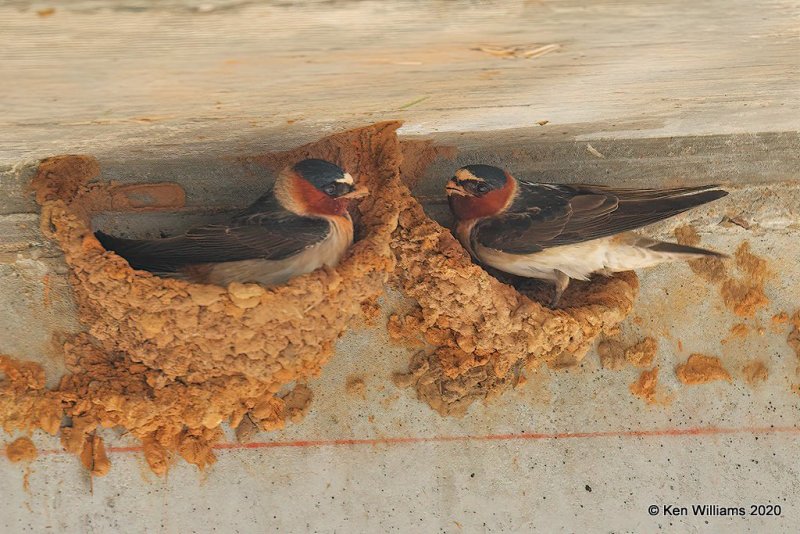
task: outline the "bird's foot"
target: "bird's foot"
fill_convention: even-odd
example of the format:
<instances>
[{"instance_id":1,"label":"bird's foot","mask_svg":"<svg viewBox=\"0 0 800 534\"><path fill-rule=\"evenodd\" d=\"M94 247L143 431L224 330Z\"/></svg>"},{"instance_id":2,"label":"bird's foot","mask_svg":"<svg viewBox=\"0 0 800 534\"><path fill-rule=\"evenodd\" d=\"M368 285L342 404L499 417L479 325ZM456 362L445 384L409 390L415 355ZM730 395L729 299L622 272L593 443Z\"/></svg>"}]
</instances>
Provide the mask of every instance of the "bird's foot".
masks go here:
<instances>
[{"instance_id":1,"label":"bird's foot","mask_svg":"<svg viewBox=\"0 0 800 534\"><path fill-rule=\"evenodd\" d=\"M557 309L560 300L564 292L569 285L570 279L568 275L559 270L554 271L556 277L555 284L555 291L553 300L552 300L550 308L553 309Z\"/></svg>"}]
</instances>

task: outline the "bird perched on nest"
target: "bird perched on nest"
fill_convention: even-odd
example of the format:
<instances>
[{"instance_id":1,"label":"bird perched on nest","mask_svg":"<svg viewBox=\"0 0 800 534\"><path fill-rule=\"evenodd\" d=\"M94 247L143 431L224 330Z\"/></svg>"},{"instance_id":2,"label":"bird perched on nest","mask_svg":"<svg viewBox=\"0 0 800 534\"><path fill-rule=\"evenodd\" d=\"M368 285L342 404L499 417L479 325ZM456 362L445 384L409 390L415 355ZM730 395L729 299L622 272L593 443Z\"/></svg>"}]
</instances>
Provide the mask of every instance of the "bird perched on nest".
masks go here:
<instances>
[{"instance_id":1,"label":"bird perched on nest","mask_svg":"<svg viewBox=\"0 0 800 534\"><path fill-rule=\"evenodd\" d=\"M608 274L647 267L667 262L725 255L709 250L648 239L628 232L725 196L727 192L712 186L690 187L659 190L649 189L615 189L592 185L560 185L520 181L502 169L487 165L469 165L459 169L445 186L450 206L457 220L456 233L462 244L476 259L489 266L518 276L548 280L555 284L554 308L571 279L586 280L594 273Z\"/></svg>"},{"instance_id":2,"label":"bird perched on nest","mask_svg":"<svg viewBox=\"0 0 800 534\"><path fill-rule=\"evenodd\" d=\"M355 185L353 177L336 165L320 159L307 159L284 169L278 176L273 189L224 224L211 224L190 229L183 235L163 239L143 240L118 238L98 231L95 235L103 246L125 258L133 268L150 271L160 275L183 278L196 282L224 285L234 282L270 285L280 284L295 276L310 272L324 265L336 266L354 240L353 223L348 210L349 201L367 195L366 187Z\"/></svg>"}]
</instances>

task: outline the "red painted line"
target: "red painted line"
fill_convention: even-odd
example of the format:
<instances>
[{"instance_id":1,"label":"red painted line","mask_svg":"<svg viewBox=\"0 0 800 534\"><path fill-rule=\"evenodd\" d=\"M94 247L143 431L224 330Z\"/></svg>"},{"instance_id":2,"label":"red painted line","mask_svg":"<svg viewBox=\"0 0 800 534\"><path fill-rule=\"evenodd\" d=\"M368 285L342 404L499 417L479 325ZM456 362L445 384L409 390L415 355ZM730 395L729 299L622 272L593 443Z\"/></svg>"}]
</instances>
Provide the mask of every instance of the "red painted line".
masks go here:
<instances>
[{"instance_id":1,"label":"red painted line","mask_svg":"<svg viewBox=\"0 0 800 534\"><path fill-rule=\"evenodd\" d=\"M223 443L215 445L213 449L224 450L294 447L350 446L359 445L394 445L428 443L457 442L502 441L574 439L590 439L616 437L667 437L746 434L800 433L800 427L759 427L737 428L695 427L682 429L678 428L668 429L615 431L504 434L414 437L395 437L364 439L344 439L301 441L283 441L236 443Z\"/></svg>"},{"instance_id":2,"label":"red painted line","mask_svg":"<svg viewBox=\"0 0 800 534\"><path fill-rule=\"evenodd\" d=\"M433 443L464 442L551 440L566 439L633 438L728 435L745 434L800 434L800 427L771 427L724 428L712 427L671 428L665 429L576 432L500 434L476 435L455 435L408 437L387 437L381 438L275 441L251 442L245 443L231 442L214 444L213 450L237 450L279 448L301 448L339 446L386 445L399 445ZM108 453L120 453L143 452L143 446L113 446L106 449ZM50 455L67 454L63 449L40 450L39 455Z\"/></svg>"}]
</instances>

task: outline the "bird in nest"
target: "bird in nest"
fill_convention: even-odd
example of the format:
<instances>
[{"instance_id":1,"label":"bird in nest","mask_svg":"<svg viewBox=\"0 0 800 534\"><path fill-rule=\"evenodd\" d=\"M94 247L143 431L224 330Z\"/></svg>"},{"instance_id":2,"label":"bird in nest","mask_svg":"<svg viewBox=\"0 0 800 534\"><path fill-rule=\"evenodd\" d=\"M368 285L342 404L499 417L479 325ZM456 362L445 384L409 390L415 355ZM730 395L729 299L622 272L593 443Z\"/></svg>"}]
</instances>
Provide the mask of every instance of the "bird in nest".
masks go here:
<instances>
[{"instance_id":1,"label":"bird in nest","mask_svg":"<svg viewBox=\"0 0 800 534\"><path fill-rule=\"evenodd\" d=\"M196 227L179 236L160 239L128 239L112 236L99 231L94 234L103 246L127 260L131 267L164 276L181 278L196 282L225 286L233 282L275 285L323 266L336 266L354 240L353 222L348 209L350 202L369 194L364 186L356 185L352 176L335 164L319 159L306 159L284 169L279 173L273 188L248 207L232 216L227 222Z\"/></svg>"},{"instance_id":2,"label":"bird in nest","mask_svg":"<svg viewBox=\"0 0 800 534\"><path fill-rule=\"evenodd\" d=\"M586 280L594 273L608 274L649 267L666 262L726 256L710 250L654 240L629 232L728 195L716 185L665 189L617 189L594 185L565 185L531 182L517 179L505 170L494 166L478 164L461 167L446 184L449 205L456 219L455 234L470 254L483 264L513 275L550 281L556 286L552 306L556 307L571 279Z\"/></svg>"}]
</instances>

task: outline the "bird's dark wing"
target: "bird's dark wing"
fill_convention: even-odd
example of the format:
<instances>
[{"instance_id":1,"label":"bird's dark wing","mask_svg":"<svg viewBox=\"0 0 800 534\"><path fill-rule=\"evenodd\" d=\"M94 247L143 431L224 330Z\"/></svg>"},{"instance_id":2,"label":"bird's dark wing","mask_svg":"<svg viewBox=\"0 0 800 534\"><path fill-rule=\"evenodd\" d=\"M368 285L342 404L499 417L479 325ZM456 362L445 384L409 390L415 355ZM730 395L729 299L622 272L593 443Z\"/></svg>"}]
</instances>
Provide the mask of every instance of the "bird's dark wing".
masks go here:
<instances>
[{"instance_id":1,"label":"bird's dark wing","mask_svg":"<svg viewBox=\"0 0 800 534\"><path fill-rule=\"evenodd\" d=\"M660 190L646 189L612 189L600 186L536 184L519 181L516 200L503 214L477 222L472 233L472 239L483 246L514 254L530 254L550 247L573 244L633 230L673 216L726 195L725 191L709 186Z\"/></svg>"},{"instance_id":2,"label":"bird's dark wing","mask_svg":"<svg viewBox=\"0 0 800 534\"><path fill-rule=\"evenodd\" d=\"M159 272L174 272L187 265L258 259L279 260L297 253L322 241L330 231L330 223L323 219L298 216L287 211L273 213L248 214L236 217L226 224L212 224L191 229L184 235L170 238L151 240L135 240L119 238L99 232L95 234L103 246L125 258L133 268Z\"/></svg>"}]
</instances>

